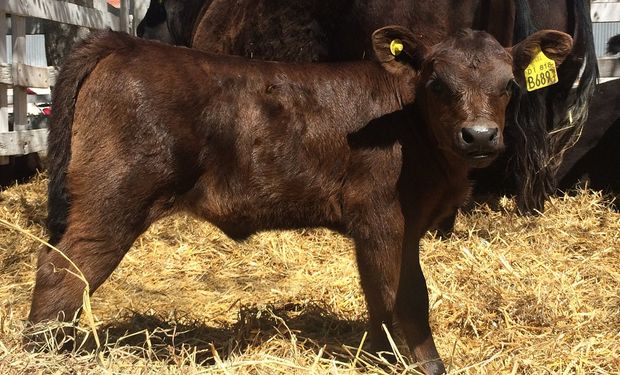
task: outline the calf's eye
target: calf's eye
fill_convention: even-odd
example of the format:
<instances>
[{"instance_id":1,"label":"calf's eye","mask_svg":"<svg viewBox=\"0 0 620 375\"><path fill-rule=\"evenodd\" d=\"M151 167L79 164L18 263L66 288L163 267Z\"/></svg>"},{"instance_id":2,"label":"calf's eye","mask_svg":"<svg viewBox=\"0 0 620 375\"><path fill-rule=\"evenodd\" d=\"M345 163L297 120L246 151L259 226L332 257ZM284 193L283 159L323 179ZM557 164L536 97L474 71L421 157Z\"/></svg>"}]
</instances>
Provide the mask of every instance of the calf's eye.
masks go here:
<instances>
[{"instance_id":1,"label":"calf's eye","mask_svg":"<svg viewBox=\"0 0 620 375\"><path fill-rule=\"evenodd\" d=\"M517 82L513 79L510 79L507 83L505 89L505 94L509 96L510 96L515 92L518 90L518 86Z\"/></svg>"},{"instance_id":2,"label":"calf's eye","mask_svg":"<svg viewBox=\"0 0 620 375\"><path fill-rule=\"evenodd\" d=\"M441 80L437 79L436 79L432 81L431 82L429 86L430 89L434 94L439 95L443 94L445 92L446 88L444 84Z\"/></svg>"}]
</instances>

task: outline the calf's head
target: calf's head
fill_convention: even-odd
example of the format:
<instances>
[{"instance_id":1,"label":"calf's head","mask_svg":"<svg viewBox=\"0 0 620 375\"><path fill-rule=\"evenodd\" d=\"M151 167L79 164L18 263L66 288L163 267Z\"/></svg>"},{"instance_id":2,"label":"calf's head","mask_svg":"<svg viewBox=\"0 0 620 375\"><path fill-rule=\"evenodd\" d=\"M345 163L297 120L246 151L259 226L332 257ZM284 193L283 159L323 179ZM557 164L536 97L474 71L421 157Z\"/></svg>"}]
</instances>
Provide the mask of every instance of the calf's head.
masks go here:
<instances>
[{"instance_id":1,"label":"calf's head","mask_svg":"<svg viewBox=\"0 0 620 375\"><path fill-rule=\"evenodd\" d=\"M427 132L447 159L464 162L473 167L484 167L491 163L504 148L503 133L506 121L506 112L511 100L518 100L519 87L524 85L524 71L540 50L558 66L573 48L571 36L558 31L544 30L535 33L512 48L504 48L490 35L483 31L462 30L439 44L427 47L406 29L398 26L389 26L373 32L373 45L378 59L387 69L395 74L410 75L411 70L416 72L415 87L415 112L422 123L413 126L425 126Z\"/></svg>"}]
</instances>

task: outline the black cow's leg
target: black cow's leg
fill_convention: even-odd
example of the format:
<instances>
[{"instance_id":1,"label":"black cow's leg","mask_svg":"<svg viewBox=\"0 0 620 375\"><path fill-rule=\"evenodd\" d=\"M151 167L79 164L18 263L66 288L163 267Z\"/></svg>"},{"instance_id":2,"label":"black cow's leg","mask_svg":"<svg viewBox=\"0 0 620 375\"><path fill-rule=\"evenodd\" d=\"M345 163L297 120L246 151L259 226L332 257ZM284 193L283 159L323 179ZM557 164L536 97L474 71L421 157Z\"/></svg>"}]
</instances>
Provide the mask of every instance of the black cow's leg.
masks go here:
<instances>
[{"instance_id":1,"label":"black cow's leg","mask_svg":"<svg viewBox=\"0 0 620 375\"><path fill-rule=\"evenodd\" d=\"M397 319L405 334L408 346L413 352L425 373L434 375L445 373L445 367L436 349L429 323L429 300L426 283L419 261L419 239L405 242L398 292L396 298L395 310Z\"/></svg>"},{"instance_id":2,"label":"black cow's leg","mask_svg":"<svg viewBox=\"0 0 620 375\"><path fill-rule=\"evenodd\" d=\"M441 239L445 239L449 237L449 236L454 230L456 219L458 212L458 208L456 208L451 214L440 222L437 229L438 234Z\"/></svg>"}]
</instances>

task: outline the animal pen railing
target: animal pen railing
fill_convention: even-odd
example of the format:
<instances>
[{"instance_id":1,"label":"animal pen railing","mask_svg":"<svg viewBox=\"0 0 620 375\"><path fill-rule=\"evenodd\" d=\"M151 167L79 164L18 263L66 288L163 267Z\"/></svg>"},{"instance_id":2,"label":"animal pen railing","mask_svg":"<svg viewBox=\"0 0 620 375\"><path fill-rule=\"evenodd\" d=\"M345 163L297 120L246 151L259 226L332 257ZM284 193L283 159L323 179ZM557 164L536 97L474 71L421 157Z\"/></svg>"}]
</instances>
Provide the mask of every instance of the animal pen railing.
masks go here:
<instances>
[{"instance_id":1,"label":"animal pen railing","mask_svg":"<svg viewBox=\"0 0 620 375\"><path fill-rule=\"evenodd\" d=\"M121 0L119 16L110 12L106 0L84 0L85 6L58 0L0 0L0 164L8 164L10 156L16 156L36 152L47 151L47 129L32 129L28 123L27 112L27 88L48 88L54 84L56 73L56 67L37 67L26 64L26 18L35 18L94 29L110 28L116 30L130 31L129 0ZM7 15L10 15L11 28L12 62L8 61L7 45L8 21ZM9 87L13 87L13 126L10 128L8 93Z\"/></svg>"},{"instance_id":2,"label":"animal pen railing","mask_svg":"<svg viewBox=\"0 0 620 375\"><path fill-rule=\"evenodd\" d=\"M614 56L605 55L605 49L609 38L620 33L620 1L602 0L593 0L591 7L591 13L593 24L593 30L595 45L596 50L597 48L598 63L601 81L602 82L620 77L620 59L618 55Z\"/></svg>"}]
</instances>

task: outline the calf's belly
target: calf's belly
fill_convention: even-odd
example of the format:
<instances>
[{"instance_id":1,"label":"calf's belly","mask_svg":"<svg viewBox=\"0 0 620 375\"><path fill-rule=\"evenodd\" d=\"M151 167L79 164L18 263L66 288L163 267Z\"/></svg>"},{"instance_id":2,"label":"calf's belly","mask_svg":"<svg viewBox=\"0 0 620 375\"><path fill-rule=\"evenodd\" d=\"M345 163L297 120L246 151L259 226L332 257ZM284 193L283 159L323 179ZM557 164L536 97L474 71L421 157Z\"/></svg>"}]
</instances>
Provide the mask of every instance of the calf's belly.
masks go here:
<instances>
[{"instance_id":1,"label":"calf's belly","mask_svg":"<svg viewBox=\"0 0 620 375\"><path fill-rule=\"evenodd\" d=\"M342 219L342 209L341 196L339 190L315 192L308 186L293 192L287 184L272 184L268 186L258 186L229 180L224 183L216 183L213 179L202 177L189 192L180 197L178 204L180 208L214 224L229 236L236 239L242 239L259 231L275 229L293 229L305 227L326 227L340 231Z\"/></svg>"}]
</instances>

